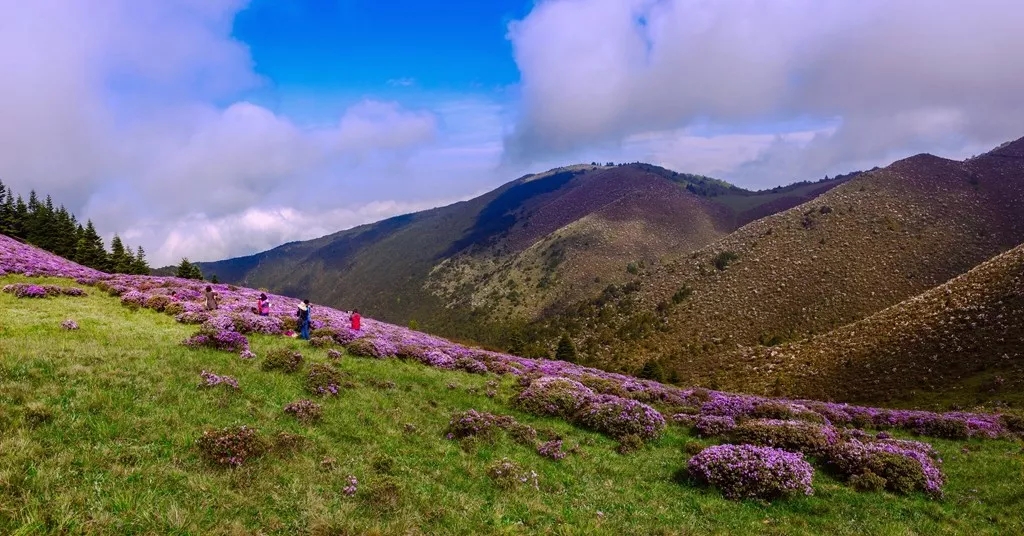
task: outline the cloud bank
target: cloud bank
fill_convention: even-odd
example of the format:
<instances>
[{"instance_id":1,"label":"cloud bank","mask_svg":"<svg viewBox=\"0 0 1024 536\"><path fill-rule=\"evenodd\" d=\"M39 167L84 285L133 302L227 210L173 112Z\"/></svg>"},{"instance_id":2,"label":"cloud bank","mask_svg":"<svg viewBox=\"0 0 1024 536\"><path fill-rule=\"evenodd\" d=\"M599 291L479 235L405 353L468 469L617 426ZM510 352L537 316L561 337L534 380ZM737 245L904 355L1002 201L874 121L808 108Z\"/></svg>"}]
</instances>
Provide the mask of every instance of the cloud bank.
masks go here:
<instances>
[{"instance_id":1,"label":"cloud bank","mask_svg":"<svg viewBox=\"0 0 1024 536\"><path fill-rule=\"evenodd\" d=\"M522 78L522 119L504 143L509 160L530 161L600 143L619 143L632 137L712 126L729 134L785 122L802 122L801 135L764 144L757 156L736 164L728 174L750 183L785 182L926 150L965 153L1023 135L1024 109L1018 102L1024 88L1024 63L1014 59L1023 46L1024 4L1011 0L982 0L975 2L935 2L923 0L795 0L786 2L685 0L545 0L508 30Z\"/></svg>"}]
</instances>

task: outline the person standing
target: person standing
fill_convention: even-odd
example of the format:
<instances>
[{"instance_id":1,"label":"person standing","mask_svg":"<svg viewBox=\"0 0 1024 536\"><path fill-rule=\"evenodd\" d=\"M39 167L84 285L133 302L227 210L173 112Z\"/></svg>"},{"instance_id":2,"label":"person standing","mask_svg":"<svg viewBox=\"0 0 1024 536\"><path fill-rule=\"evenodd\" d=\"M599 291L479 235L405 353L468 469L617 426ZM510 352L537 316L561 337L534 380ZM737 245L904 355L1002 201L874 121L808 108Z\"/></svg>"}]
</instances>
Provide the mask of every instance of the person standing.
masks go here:
<instances>
[{"instance_id":1,"label":"person standing","mask_svg":"<svg viewBox=\"0 0 1024 536\"><path fill-rule=\"evenodd\" d=\"M357 309L352 311L351 318L351 329L354 331L359 331L361 328L361 315Z\"/></svg>"},{"instance_id":2,"label":"person standing","mask_svg":"<svg viewBox=\"0 0 1024 536\"><path fill-rule=\"evenodd\" d=\"M299 321L300 333L300 337L309 341L310 335L309 333L310 329L311 307L309 300L305 299L299 304L297 314Z\"/></svg>"},{"instance_id":3,"label":"person standing","mask_svg":"<svg viewBox=\"0 0 1024 536\"><path fill-rule=\"evenodd\" d=\"M270 311L269 300L265 293L261 293L259 297L255 313L261 316L269 316Z\"/></svg>"},{"instance_id":4,"label":"person standing","mask_svg":"<svg viewBox=\"0 0 1024 536\"><path fill-rule=\"evenodd\" d=\"M206 310L210 311L214 310L218 308L219 296L216 292L212 290L212 287L208 285L205 290L206 306Z\"/></svg>"}]
</instances>

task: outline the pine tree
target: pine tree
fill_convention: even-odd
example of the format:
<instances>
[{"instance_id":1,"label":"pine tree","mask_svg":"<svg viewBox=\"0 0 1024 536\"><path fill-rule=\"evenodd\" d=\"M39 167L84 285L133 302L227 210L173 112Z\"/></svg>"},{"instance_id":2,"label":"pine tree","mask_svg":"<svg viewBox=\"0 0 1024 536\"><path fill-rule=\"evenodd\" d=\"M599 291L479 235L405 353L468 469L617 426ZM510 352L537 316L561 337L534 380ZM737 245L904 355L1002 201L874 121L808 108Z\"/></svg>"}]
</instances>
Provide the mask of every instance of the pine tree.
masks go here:
<instances>
[{"instance_id":1,"label":"pine tree","mask_svg":"<svg viewBox=\"0 0 1024 536\"><path fill-rule=\"evenodd\" d=\"M555 355L555 359L571 363L575 363L577 358L577 352L575 344L567 334L563 334L558 344Z\"/></svg>"},{"instance_id":2,"label":"pine tree","mask_svg":"<svg viewBox=\"0 0 1024 536\"><path fill-rule=\"evenodd\" d=\"M202 280L203 276L198 266L190 262L187 258L183 258L176 271L176 276L181 278L190 279Z\"/></svg>"},{"instance_id":3,"label":"pine tree","mask_svg":"<svg viewBox=\"0 0 1024 536\"><path fill-rule=\"evenodd\" d=\"M105 271L109 271L109 262L108 255L104 247L102 239L97 233L91 220L88 220L83 235L76 248L76 255L80 258L79 262L84 265L98 270Z\"/></svg>"},{"instance_id":4,"label":"pine tree","mask_svg":"<svg viewBox=\"0 0 1024 536\"><path fill-rule=\"evenodd\" d=\"M641 378L658 381L663 381L665 376L661 364L656 360L651 360L646 362L637 376Z\"/></svg>"},{"instance_id":5,"label":"pine tree","mask_svg":"<svg viewBox=\"0 0 1024 536\"><path fill-rule=\"evenodd\" d=\"M216 274L213 274L210 279L210 283L216 284L219 283L219 279Z\"/></svg>"},{"instance_id":6,"label":"pine tree","mask_svg":"<svg viewBox=\"0 0 1024 536\"><path fill-rule=\"evenodd\" d=\"M140 245L138 248L132 264L132 268L130 273L138 275L150 275L150 268L146 260L144 249Z\"/></svg>"},{"instance_id":7,"label":"pine tree","mask_svg":"<svg viewBox=\"0 0 1024 536\"><path fill-rule=\"evenodd\" d=\"M112 273L128 273L131 266L131 261L130 254L126 253L126 250L119 236L115 234L111 242L111 251L109 256L111 269Z\"/></svg>"}]
</instances>

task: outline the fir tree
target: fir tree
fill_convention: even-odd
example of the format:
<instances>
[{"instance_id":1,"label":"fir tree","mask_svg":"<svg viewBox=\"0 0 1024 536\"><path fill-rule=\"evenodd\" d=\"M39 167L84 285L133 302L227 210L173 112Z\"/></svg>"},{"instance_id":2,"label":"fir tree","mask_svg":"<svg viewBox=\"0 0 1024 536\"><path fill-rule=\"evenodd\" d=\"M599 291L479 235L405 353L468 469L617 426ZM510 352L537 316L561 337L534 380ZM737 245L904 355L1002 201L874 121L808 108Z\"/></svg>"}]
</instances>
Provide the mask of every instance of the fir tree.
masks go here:
<instances>
[{"instance_id":1,"label":"fir tree","mask_svg":"<svg viewBox=\"0 0 1024 536\"><path fill-rule=\"evenodd\" d=\"M150 268L146 260L145 253L141 245L139 246L133 261L130 273L138 275L150 275Z\"/></svg>"},{"instance_id":2,"label":"fir tree","mask_svg":"<svg viewBox=\"0 0 1024 536\"><path fill-rule=\"evenodd\" d=\"M202 280L203 276L198 266L190 262L187 258L183 258L176 271L176 276L180 278Z\"/></svg>"},{"instance_id":3,"label":"fir tree","mask_svg":"<svg viewBox=\"0 0 1024 536\"><path fill-rule=\"evenodd\" d=\"M641 378L658 381L663 381L665 376L661 364L656 360L651 360L646 362L637 376Z\"/></svg>"},{"instance_id":4,"label":"fir tree","mask_svg":"<svg viewBox=\"0 0 1024 536\"><path fill-rule=\"evenodd\" d=\"M119 236L115 234L111 242L111 251L109 256L111 269L112 273L129 273L131 266L131 254L127 252Z\"/></svg>"},{"instance_id":5,"label":"fir tree","mask_svg":"<svg viewBox=\"0 0 1024 536\"><path fill-rule=\"evenodd\" d=\"M575 363L577 359L577 352L575 344L567 334L563 334L558 344L555 355L555 359L571 363Z\"/></svg>"}]
</instances>

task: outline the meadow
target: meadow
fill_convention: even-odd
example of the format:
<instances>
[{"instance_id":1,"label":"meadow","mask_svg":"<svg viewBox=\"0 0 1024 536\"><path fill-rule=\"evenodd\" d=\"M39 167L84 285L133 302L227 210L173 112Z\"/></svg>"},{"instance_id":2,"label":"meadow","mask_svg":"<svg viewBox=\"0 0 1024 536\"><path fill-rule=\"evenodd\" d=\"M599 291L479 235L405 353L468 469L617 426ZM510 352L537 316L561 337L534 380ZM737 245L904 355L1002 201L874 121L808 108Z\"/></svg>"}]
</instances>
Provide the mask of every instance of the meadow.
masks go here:
<instances>
[{"instance_id":1,"label":"meadow","mask_svg":"<svg viewBox=\"0 0 1024 536\"><path fill-rule=\"evenodd\" d=\"M0 532L11 534L478 534L482 533L625 534L999 534L1024 533L1021 442L1009 439L928 440L940 453L947 482L941 499L920 493L858 492L827 470L815 470L812 494L772 502L726 499L716 490L679 476L695 446L719 442L696 436L689 427L674 425L633 453L619 454L614 439L555 418L537 417L509 405L518 388L514 376L443 370L404 360L354 357L339 347L314 348L302 340L277 335L249 334L251 351L259 357L279 348L302 352L306 368L295 374L262 370L259 358L247 360L234 353L182 345L197 329L153 310L121 306L118 299L87 287L88 296L33 299L0 292ZM446 439L451 414L471 409L511 416L549 438L559 437L571 453L557 462L501 434L494 442ZM265 455L234 468L221 468L204 460L196 444L204 431L236 425L252 426L273 445ZM317 424L304 424L282 411L286 404L310 396L304 388L304 372L314 363L330 364L346 378L338 396L317 398L324 416ZM488 468L505 457L537 474L536 485L505 489L488 476ZM236 378L240 387L199 388L203 370ZM74 280L7 275L0 284L32 282L74 286ZM71 331L60 326L70 318L80 327ZM353 476L358 483L354 494L345 493ZM327 357L330 350L344 354L339 360Z\"/></svg>"}]
</instances>

